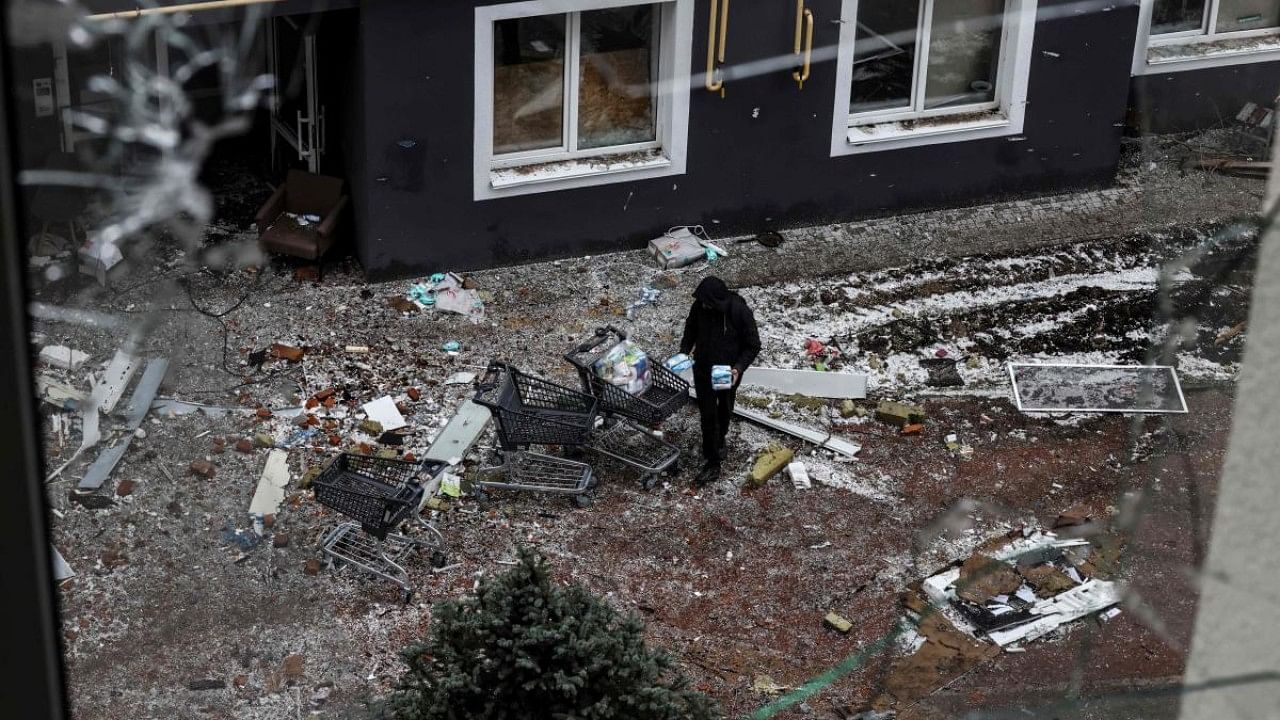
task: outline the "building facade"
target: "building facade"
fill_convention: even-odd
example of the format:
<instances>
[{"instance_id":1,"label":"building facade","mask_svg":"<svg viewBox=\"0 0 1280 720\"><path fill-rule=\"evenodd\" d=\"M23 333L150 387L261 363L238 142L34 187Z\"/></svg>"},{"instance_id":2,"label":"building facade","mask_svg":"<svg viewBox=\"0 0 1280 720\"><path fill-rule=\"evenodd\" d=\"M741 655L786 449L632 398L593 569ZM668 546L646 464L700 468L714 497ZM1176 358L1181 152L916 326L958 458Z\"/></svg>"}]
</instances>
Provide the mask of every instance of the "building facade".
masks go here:
<instances>
[{"instance_id":1,"label":"building facade","mask_svg":"<svg viewBox=\"0 0 1280 720\"><path fill-rule=\"evenodd\" d=\"M470 269L640 246L673 225L701 225L715 237L1105 184L1113 180L1125 132L1175 132L1225 125L1247 101L1271 108L1280 85L1280 0L576 0L373 0L323 11L292 1L270 5L261 60L285 94L255 128L287 162L345 179L352 199L354 251L370 277L385 278L449 269Z\"/></svg>"}]
</instances>

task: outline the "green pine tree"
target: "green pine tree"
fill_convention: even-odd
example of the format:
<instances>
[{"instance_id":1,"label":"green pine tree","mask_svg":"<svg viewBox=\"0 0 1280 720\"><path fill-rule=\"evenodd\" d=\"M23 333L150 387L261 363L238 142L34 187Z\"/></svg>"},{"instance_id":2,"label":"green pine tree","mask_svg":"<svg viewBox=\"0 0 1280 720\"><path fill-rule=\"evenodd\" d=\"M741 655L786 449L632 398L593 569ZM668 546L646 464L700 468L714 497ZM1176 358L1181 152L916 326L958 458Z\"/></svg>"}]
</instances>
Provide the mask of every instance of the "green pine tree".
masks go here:
<instances>
[{"instance_id":1,"label":"green pine tree","mask_svg":"<svg viewBox=\"0 0 1280 720\"><path fill-rule=\"evenodd\" d=\"M642 622L632 614L622 614L578 585L562 586L552 582L545 560L522 548L517 567L480 585L474 597L438 603L428 639L403 651L409 669L383 711L392 719L408 720L710 720L719 716L713 701L690 689L666 654L645 648Z\"/></svg>"}]
</instances>

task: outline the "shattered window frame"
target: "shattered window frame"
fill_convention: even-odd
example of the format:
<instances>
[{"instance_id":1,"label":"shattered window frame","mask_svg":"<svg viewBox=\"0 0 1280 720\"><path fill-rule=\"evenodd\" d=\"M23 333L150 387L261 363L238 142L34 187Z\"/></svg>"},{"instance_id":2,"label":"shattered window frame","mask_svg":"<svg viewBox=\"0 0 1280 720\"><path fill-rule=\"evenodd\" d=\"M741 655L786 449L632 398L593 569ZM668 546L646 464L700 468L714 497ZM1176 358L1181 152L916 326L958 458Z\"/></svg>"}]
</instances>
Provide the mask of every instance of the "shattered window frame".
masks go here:
<instances>
[{"instance_id":1,"label":"shattered window frame","mask_svg":"<svg viewBox=\"0 0 1280 720\"><path fill-rule=\"evenodd\" d=\"M1217 27L1222 0L1206 0L1200 26L1196 29L1158 33L1153 31L1153 17L1156 0L1141 0L1138 30L1132 72L1136 75L1194 70L1242 64L1268 62L1280 59L1280 21L1276 25L1255 29L1218 32Z\"/></svg>"},{"instance_id":2,"label":"shattered window frame","mask_svg":"<svg viewBox=\"0 0 1280 720\"><path fill-rule=\"evenodd\" d=\"M473 163L475 201L683 174L686 166L690 86L679 79L689 76L692 61L694 0L656 0L650 3L633 0L530 0L475 8L475 87ZM655 71L653 98L655 140L623 145L581 149L568 147L577 135L578 76L580 72L580 14L589 11L649 5L654 8L656 58L650 59ZM566 15L564 63L562 142L559 147L499 154L494 152L495 73L494 36L497 21L558 14Z\"/></svg>"},{"instance_id":3,"label":"shattered window frame","mask_svg":"<svg viewBox=\"0 0 1280 720\"><path fill-rule=\"evenodd\" d=\"M912 75L911 109L878 110L852 113L852 90L856 61L859 0L843 0L840 20L841 30L837 53L836 93L831 152L832 156L897 149L906 147L1016 135L1022 131L1038 5L1038 0L1007 0L1002 17L1000 45L995 58L994 100L988 102L931 108L927 107L925 76L930 54L928 46L934 0L921 0L915 33L916 41Z\"/></svg>"}]
</instances>

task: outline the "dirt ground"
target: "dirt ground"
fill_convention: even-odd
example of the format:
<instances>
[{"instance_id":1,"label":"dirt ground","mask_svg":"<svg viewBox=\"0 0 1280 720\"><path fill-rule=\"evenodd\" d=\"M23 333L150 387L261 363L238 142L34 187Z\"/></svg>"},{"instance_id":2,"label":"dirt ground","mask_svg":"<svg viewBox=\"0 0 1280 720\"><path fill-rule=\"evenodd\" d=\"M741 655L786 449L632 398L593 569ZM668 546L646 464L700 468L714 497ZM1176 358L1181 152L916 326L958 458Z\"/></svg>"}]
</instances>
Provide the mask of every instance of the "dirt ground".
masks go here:
<instances>
[{"instance_id":1,"label":"dirt ground","mask_svg":"<svg viewBox=\"0 0 1280 720\"><path fill-rule=\"evenodd\" d=\"M1171 718L1194 617L1196 592L1188 573L1203 554L1230 424L1235 373L1247 332L1223 337L1245 320L1257 233L1227 217L1215 221L997 255L925 258L900 266L797 276L786 260L804 241L792 238L778 251L744 242L716 266L661 274L637 252L473 273L488 302L482 324L444 313L403 313L389 306L411 283L364 284L350 267L331 268L321 283L297 281L288 267L220 270L161 246L105 291L76 278L43 286L37 300L107 312L142 330L141 353L173 361L161 395L209 406L181 416L154 410L97 499L69 499L88 459L77 459L49 484L56 545L79 575L61 587L66 655L74 713L81 718L357 718L364 701L387 692L400 671L396 650L428 631L432 601L463 594L511 561L518 543L538 548L565 581L579 582L647 620L651 642L673 654L698 686L721 703L727 717L743 717L777 698L751 687L765 674L779 686L797 688L887 634L901 615L899 599L906 586L959 559L988 538L1027 524L1049 527L1061 511L1081 503L1106 524L1136 519L1120 575L1130 589L1123 612L1107 623L1086 619L1019 652L999 655L899 712L899 717L941 718L972 710L1015 716ZM319 540L340 518L295 485L305 470L338 451L376 442L356 429L359 404L387 394L403 403L411 428L401 452L421 455L471 387L443 383L455 371L476 371L495 356L566 383L575 382L560 354L603 322L621 323L654 355L672 352L691 288L709 271L735 282L772 266L774 281L739 284L761 323L764 366L810 368L802 343L810 336L843 348L834 370L868 373L871 398L921 402L928 417L918 436L838 409L838 404L743 390L742 400L774 416L825 428L863 446L854 461L744 422L733 431L725 477L707 489L692 488L699 442L695 409L688 407L663 427L685 458L683 470L646 492L636 471L610 461L595 463L601 482L588 509L553 495L496 494L483 504L466 498L430 516L450 544L450 565L436 572L424 556L407 565L417 592L408 606L389 583L314 567ZM1175 416L1026 415L1011 404L1004 361L1177 363L1189 413ZM237 452L230 446L263 431L281 443L294 432L286 411L329 387L336 391L337 448L321 440L289 450L292 481L282 510L256 546L237 544L234 531L252 531L247 509L268 451ZM775 717L843 717L876 696L895 654L880 655ZM774 442L794 448L820 479L811 489L797 490L780 476L754 489L744 479L757 452ZM41 320L35 344L69 344L105 363L123 340L123 332ZM931 388L918 362L941 351L958 362L963 388ZM75 426L60 439L45 405L47 467L62 466L80 442ZM207 252L253 244L248 230L229 221L215 227ZM306 348L303 361L249 364L250 354L276 342ZM628 320L619 314L649 285L663 294ZM952 432L974 450L969 460L949 452L943 439ZM848 636L823 627L828 611L853 621ZM218 468L209 480L189 474L188 465L204 457ZM1168 261L1199 248L1203 255L1162 275ZM450 339L462 344L456 357L439 350Z\"/></svg>"}]
</instances>

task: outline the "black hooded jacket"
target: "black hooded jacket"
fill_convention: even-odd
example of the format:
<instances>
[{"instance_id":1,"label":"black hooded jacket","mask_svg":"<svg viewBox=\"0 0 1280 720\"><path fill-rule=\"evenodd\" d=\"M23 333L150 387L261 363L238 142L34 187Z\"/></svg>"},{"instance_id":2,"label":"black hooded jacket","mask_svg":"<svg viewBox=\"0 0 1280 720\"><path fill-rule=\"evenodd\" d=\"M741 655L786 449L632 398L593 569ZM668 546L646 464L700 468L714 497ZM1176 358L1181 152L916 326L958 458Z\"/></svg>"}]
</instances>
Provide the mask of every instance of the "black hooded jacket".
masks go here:
<instances>
[{"instance_id":1,"label":"black hooded jacket","mask_svg":"<svg viewBox=\"0 0 1280 720\"><path fill-rule=\"evenodd\" d=\"M695 300L686 321L680 348L682 353L693 353L696 372L709 372L712 365L730 365L743 374L758 355L761 346L757 326L752 312L742 297L731 291L720 278L709 276L702 280L694 293Z\"/></svg>"}]
</instances>

